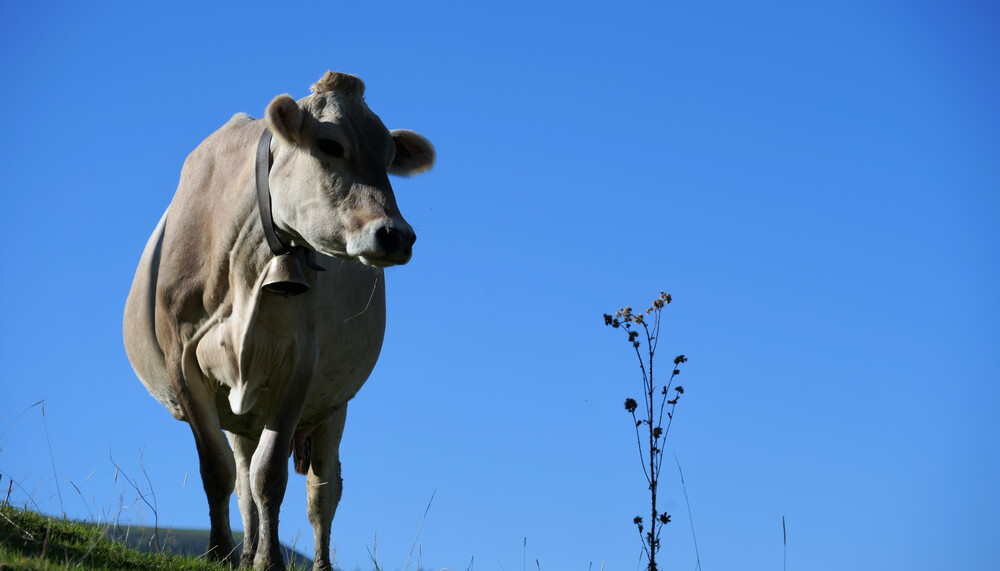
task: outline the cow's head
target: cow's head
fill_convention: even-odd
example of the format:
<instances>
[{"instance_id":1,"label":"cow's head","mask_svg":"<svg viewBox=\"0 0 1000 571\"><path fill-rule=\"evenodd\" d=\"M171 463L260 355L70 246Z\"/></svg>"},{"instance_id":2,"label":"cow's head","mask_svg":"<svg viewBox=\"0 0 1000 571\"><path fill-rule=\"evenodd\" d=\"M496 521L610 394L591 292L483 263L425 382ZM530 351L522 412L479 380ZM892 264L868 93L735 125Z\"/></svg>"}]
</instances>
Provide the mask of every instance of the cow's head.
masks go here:
<instances>
[{"instance_id":1,"label":"cow's head","mask_svg":"<svg viewBox=\"0 0 1000 571\"><path fill-rule=\"evenodd\" d=\"M380 267L406 263L411 256L415 233L399 212L387 174L410 176L430 169L435 159L434 147L423 136L408 130L387 130L378 116L369 110L363 98L364 83L352 75L328 72L312 87L313 94L296 102L288 95L278 95L267 107L265 119L274 135L272 146L274 160L270 175L272 209L275 225L298 243L327 254L343 258L357 259L366 264Z\"/></svg>"}]
</instances>

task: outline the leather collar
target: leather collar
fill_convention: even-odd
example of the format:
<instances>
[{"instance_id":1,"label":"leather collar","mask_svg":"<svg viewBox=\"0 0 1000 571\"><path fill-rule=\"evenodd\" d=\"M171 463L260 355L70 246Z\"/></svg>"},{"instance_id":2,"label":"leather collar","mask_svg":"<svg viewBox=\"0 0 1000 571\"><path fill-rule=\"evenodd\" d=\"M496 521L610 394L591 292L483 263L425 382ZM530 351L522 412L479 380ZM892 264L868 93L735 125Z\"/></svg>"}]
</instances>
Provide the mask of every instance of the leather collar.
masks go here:
<instances>
[{"instance_id":1,"label":"leather collar","mask_svg":"<svg viewBox=\"0 0 1000 571\"><path fill-rule=\"evenodd\" d=\"M293 253L299 250L306 250L306 262L309 267L318 271L325 271L325 269L317 263L314 251L303 246L286 245L279 237L274 226L271 205L271 200L269 188L269 174L273 158L270 148L272 137L271 132L266 126L257 144L255 163L255 180L258 208L266 242L275 256Z\"/></svg>"},{"instance_id":2,"label":"leather collar","mask_svg":"<svg viewBox=\"0 0 1000 571\"><path fill-rule=\"evenodd\" d=\"M272 163L272 155L270 151L270 145L272 138L272 134L266 126L258 142L255 163L255 175L258 207L266 241L272 252L276 255L288 254L293 249L282 242L275 231L271 209L271 199L269 189L269 173Z\"/></svg>"}]
</instances>

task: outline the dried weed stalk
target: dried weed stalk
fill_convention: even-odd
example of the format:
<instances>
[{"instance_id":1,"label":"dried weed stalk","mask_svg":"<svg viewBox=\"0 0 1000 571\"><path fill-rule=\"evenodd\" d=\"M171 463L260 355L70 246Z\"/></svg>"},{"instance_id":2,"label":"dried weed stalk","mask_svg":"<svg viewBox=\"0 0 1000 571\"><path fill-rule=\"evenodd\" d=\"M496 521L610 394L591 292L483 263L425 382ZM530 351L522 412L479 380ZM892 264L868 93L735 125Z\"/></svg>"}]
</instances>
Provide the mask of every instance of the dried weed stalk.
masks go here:
<instances>
[{"instance_id":1,"label":"dried weed stalk","mask_svg":"<svg viewBox=\"0 0 1000 571\"><path fill-rule=\"evenodd\" d=\"M675 377L680 373L679 366L688 360L683 354L674 358L672 371L666 384L657 386L654 379L654 358L659 338L662 310L672 299L670 295L661 291L659 296L645 312L634 313L631 307L620 308L614 315L604 314L605 325L624 331L638 361L643 381L643 406L638 415L639 403L632 397L625 399L625 408L632 416L635 426L640 460L650 490L650 522L648 532L641 516L636 516L633 521L637 528L648 563L648 571L657 571L656 556L660 546L660 536L663 526L671 521L671 516L665 512L657 512L657 493L663 457L663 447L673 420L675 407L684 390L679 384L671 389ZM664 412L667 419L664 427Z\"/></svg>"}]
</instances>

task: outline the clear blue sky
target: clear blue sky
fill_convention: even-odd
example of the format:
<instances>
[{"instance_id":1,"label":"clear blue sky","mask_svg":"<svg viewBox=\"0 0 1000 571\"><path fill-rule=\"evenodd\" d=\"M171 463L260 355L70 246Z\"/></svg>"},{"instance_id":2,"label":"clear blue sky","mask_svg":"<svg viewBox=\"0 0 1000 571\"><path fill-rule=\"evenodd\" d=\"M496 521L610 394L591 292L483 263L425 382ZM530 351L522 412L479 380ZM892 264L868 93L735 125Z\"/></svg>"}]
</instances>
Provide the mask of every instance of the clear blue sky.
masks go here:
<instances>
[{"instance_id":1,"label":"clear blue sky","mask_svg":"<svg viewBox=\"0 0 1000 571\"><path fill-rule=\"evenodd\" d=\"M355 73L368 83L367 101L389 127L417 129L435 143L440 158L433 172L394 183L400 207L419 235L411 264L388 271L388 330L381 362L351 408L342 449L346 490L333 529L339 565L366 568L375 533L380 561L389 569L402 568L431 493L437 491L419 539L425 568L521 569L522 558L545 569L636 569L640 547L631 518L646 511L644 484L623 399L638 394L639 381L625 343L602 323L601 314L626 304L643 307L662 289L672 293L660 357L690 356L669 448L683 465L704 570L782 568L781 517L788 521L788 569L1000 569L1000 11L994 2L819 1L815 2L588 2L560 8L533 3L159 3L4 3L0 8L2 205L0 291L0 474L19 483L10 499L59 513L81 518L108 512L149 525L152 512L132 503L137 494L115 477L108 450L132 478L142 458L155 490L160 521L179 527L208 527L191 432L144 391L126 360L121 341L121 311L142 247L173 194L185 155L237 111L259 116L277 93L302 97L326 69ZM678 479L671 467L660 492L675 519L665 532L663 560L676 569L694 569L694 547ZM312 553L302 476L292 476L281 520L282 538ZM40 408L27 407L44 398L51 460Z\"/></svg>"}]
</instances>

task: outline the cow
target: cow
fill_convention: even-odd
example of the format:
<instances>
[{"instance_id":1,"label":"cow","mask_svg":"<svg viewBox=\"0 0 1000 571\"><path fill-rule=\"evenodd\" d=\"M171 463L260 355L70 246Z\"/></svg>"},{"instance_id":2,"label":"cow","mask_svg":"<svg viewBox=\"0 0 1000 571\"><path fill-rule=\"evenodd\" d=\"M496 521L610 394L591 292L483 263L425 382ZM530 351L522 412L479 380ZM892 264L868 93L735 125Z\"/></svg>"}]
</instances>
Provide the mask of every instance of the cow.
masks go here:
<instances>
[{"instance_id":1,"label":"cow","mask_svg":"<svg viewBox=\"0 0 1000 571\"><path fill-rule=\"evenodd\" d=\"M307 474L307 509L315 540L314 569L331 568L329 548L332 521L342 490L339 448L349 402L370 375L381 350L385 323L385 267L408 263L416 234L400 213L387 175L407 176L431 169L436 155L430 141L412 130L388 130L364 102L364 82L352 75L328 72L312 88L312 94L297 101L285 93L272 99L261 120L239 113L190 152L182 168L177 191L143 250L125 307L123 333L127 356L144 387L178 419L188 423L195 439L211 523L208 557L241 566L275 570L284 566L279 544L278 517L287 482L290 455L297 472ZM235 488L245 532L240 558L230 530L229 501Z\"/></svg>"}]
</instances>

